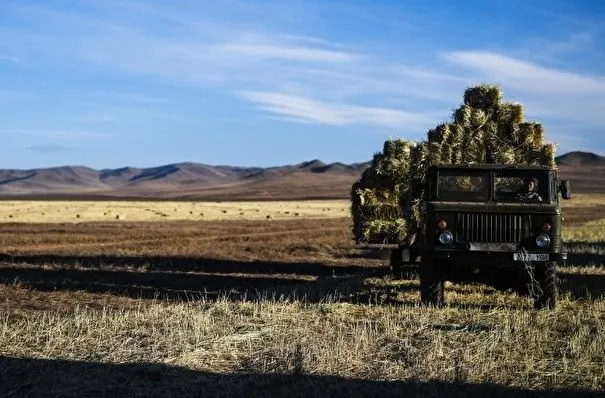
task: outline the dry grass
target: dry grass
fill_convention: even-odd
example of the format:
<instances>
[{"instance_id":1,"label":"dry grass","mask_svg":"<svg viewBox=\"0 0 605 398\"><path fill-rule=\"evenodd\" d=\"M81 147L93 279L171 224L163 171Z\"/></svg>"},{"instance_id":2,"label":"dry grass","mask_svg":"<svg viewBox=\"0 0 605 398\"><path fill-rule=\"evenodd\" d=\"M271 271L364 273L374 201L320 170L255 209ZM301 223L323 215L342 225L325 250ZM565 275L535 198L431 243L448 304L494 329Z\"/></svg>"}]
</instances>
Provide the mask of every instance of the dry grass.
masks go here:
<instances>
[{"instance_id":1,"label":"dry grass","mask_svg":"<svg viewBox=\"0 0 605 398\"><path fill-rule=\"evenodd\" d=\"M404 281L386 277L386 251L366 251L353 245L349 219L176 222L126 222L0 225L0 321L0 395L26 396L200 396L486 396L531 396L559 390L561 396L598 394L605 389L605 299L605 267L584 264L605 264L605 251L599 239L584 241L595 228L588 218L605 219L605 212L599 203L565 209L567 229L579 234L567 238L572 267L560 268L562 300L555 311L534 311L529 298L479 285L446 284L447 308L435 309L419 307L418 280L412 272Z\"/></svg>"},{"instance_id":2,"label":"dry grass","mask_svg":"<svg viewBox=\"0 0 605 398\"><path fill-rule=\"evenodd\" d=\"M147 201L0 201L0 222L37 223L69 223L111 221L169 221L240 220L318 218L327 218L348 217L350 204L345 200L304 201L223 202Z\"/></svg>"},{"instance_id":3,"label":"dry grass","mask_svg":"<svg viewBox=\"0 0 605 398\"><path fill-rule=\"evenodd\" d=\"M329 375L338 377L385 381L408 380L417 383L486 383L535 390L571 389L601 391L605 386L605 371L601 363L605 353L605 304L602 300L589 305L580 305L568 300L555 312L535 312L513 306L486 311L474 308L454 307L438 310L410 306L358 305L334 302L312 304L264 299L256 302L202 301L173 304L154 303L127 310L112 309L94 310L78 307L69 313L33 313L26 317L5 315L0 324L1 353L8 358L55 359L111 364L150 362L193 370L205 374L289 374L315 376ZM77 380L73 392L87 393L86 380ZM175 391L184 387L169 383L164 389ZM229 388L238 388L236 384L226 384L224 394L229 395ZM261 377L251 386L265 388ZM344 386L341 393L358 395Z\"/></svg>"}]
</instances>

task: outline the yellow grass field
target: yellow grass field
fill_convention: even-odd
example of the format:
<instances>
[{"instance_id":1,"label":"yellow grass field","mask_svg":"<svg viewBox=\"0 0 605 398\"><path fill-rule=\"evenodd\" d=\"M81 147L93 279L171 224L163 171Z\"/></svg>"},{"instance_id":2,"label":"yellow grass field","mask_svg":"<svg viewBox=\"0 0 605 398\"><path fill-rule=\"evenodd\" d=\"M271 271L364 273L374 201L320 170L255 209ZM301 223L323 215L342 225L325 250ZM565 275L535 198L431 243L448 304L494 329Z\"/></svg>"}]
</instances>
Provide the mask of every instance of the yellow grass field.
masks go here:
<instances>
[{"instance_id":1,"label":"yellow grass field","mask_svg":"<svg viewBox=\"0 0 605 398\"><path fill-rule=\"evenodd\" d=\"M205 202L163 201L0 201L0 222L33 223L68 223L73 222L126 221L136 222L143 221L190 221L203 220L207 221L226 220L292 219L305 218L337 218L349 216L350 201L344 200L323 200L321 201L280 201L246 202Z\"/></svg>"},{"instance_id":2,"label":"yellow grass field","mask_svg":"<svg viewBox=\"0 0 605 398\"><path fill-rule=\"evenodd\" d=\"M352 239L348 201L257 202L0 202L0 396L128 396L307 397L426 396L601 397L605 387L605 195L579 195L564 204L564 240L570 259L558 269L559 299L556 310L534 310L531 299L511 290L497 290L487 285L446 283L444 308L421 307L417 270L407 270L400 280L390 275L387 250L356 246Z\"/></svg>"},{"instance_id":3,"label":"yellow grass field","mask_svg":"<svg viewBox=\"0 0 605 398\"><path fill-rule=\"evenodd\" d=\"M123 221L139 222L148 221L197 221L280 219L319 219L349 217L350 200L309 200L307 201L220 201L213 202L191 201L0 201L0 222L25 223L65 223ZM605 195L593 194L575 195L573 200L561 202L564 215L565 209L582 207L588 210L592 207L605 206Z\"/></svg>"}]
</instances>

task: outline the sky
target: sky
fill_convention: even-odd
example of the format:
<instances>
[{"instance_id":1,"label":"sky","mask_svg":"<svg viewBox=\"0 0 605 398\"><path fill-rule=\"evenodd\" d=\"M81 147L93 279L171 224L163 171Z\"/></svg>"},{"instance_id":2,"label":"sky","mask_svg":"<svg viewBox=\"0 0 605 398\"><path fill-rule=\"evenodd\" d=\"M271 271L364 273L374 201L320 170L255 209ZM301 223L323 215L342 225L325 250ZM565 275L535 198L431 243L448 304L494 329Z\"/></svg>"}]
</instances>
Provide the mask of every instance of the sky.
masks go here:
<instances>
[{"instance_id":1,"label":"sky","mask_svg":"<svg viewBox=\"0 0 605 398\"><path fill-rule=\"evenodd\" d=\"M387 138L425 139L427 130L451 118L452 111L460 105L465 88L481 83L500 84L507 101L524 103L527 119L544 123L547 140L559 145L559 154L578 149L605 155L605 2L597 0L500 1L492 0L439 1L233 0L211 1L111 0L0 0L0 168L22 169L77 164L94 168L147 167L185 161L234 166L276 166L316 159L349 163L368 161Z\"/></svg>"}]
</instances>

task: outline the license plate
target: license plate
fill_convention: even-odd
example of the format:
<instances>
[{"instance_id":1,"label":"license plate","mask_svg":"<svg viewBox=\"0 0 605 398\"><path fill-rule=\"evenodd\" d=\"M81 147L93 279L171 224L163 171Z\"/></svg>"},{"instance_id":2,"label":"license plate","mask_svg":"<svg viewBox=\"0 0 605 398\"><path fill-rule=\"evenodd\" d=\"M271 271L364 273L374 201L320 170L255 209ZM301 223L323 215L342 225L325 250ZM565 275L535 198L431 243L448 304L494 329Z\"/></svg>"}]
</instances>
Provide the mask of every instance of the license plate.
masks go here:
<instances>
[{"instance_id":1,"label":"license plate","mask_svg":"<svg viewBox=\"0 0 605 398\"><path fill-rule=\"evenodd\" d=\"M539 253L514 253L513 257L514 261L532 261L545 262L549 261L549 254Z\"/></svg>"}]
</instances>

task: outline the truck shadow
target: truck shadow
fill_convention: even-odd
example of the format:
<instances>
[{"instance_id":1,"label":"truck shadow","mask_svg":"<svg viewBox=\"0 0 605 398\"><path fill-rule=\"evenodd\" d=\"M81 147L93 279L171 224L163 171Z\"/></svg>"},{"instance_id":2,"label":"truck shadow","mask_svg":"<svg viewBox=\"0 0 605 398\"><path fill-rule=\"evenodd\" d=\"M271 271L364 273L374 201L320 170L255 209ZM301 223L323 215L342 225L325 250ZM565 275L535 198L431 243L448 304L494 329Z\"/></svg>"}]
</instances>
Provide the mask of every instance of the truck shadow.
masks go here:
<instances>
[{"instance_id":1,"label":"truck shadow","mask_svg":"<svg viewBox=\"0 0 605 398\"><path fill-rule=\"evenodd\" d=\"M539 391L488 383L466 383L462 381L424 381L414 380L386 381L305 374L304 368L295 365L293 371L284 371L267 374L245 369L232 373L216 373L205 371L198 371L182 367L144 362L119 364L65 360L15 358L0 356L0 396L26 396L30 397L53 396L71 397L92 396L191 397L195 396L212 397L343 397L415 397L438 396L458 397L477 396L505 397L593 397L600 396L595 392L575 390Z\"/></svg>"},{"instance_id":2,"label":"truck shadow","mask_svg":"<svg viewBox=\"0 0 605 398\"><path fill-rule=\"evenodd\" d=\"M593 300L599 298L605 297L605 274L583 274L571 273L563 271L558 271L559 289L561 294L569 293L574 300Z\"/></svg>"},{"instance_id":3,"label":"truck shadow","mask_svg":"<svg viewBox=\"0 0 605 398\"><path fill-rule=\"evenodd\" d=\"M566 261L566 265L573 266L582 266L605 265L605 241L589 242L577 241L575 242L569 242L564 244L564 249L568 254L568 260Z\"/></svg>"},{"instance_id":4,"label":"truck shadow","mask_svg":"<svg viewBox=\"0 0 605 398\"><path fill-rule=\"evenodd\" d=\"M111 267L134 269L149 271L218 273L223 274L290 274L314 276L336 276L346 274L366 273L373 267L355 266L347 265L343 266L314 262L284 262L263 260L259 261L248 261L228 260L202 257L158 256L135 256L101 255L96 256L82 255L41 254L23 255L13 255L0 253L0 262L51 266L58 265L64 268L93 269L99 269Z\"/></svg>"},{"instance_id":5,"label":"truck shadow","mask_svg":"<svg viewBox=\"0 0 605 398\"><path fill-rule=\"evenodd\" d=\"M342 301L366 303L371 302L396 302L394 289L376 294L374 287L366 286L364 282L367 278L384 276L389 270L383 267L342 266L317 263L298 263L254 261L231 261L209 258L151 257L109 257L42 255L10 256L2 254L0 265L0 283L15 284L41 291L83 291L91 293L105 293L132 298L178 300L204 299L209 300L224 299L243 300L254 300L262 298L295 299L311 302L321 302L332 299Z\"/></svg>"},{"instance_id":6,"label":"truck shadow","mask_svg":"<svg viewBox=\"0 0 605 398\"><path fill-rule=\"evenodd\" d=\"M41 291L84 291L92 293L107 293L131 298L181 300L226 298L235 300L267 298L304 300L308 302L321 302L333 300L364 304L418 305L418 301L402 300L399 294L405 291L418 292L418 284L413 284L367 283L367 278L383 278L390 273L387 267L372 267L337 265L318 263L299 263L260 261L249 262L207 258L167 257L31 255L15 256L0 253L0 283L10 284L17 283ZM559 271L560 289L562 295L569 293L575 300L591 300L605 296L605 275L569 273L562 267ZM402 277L406 280L417 280L417 266L412 266L403 270Z\"/></svg>"}]
</instances>

